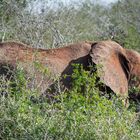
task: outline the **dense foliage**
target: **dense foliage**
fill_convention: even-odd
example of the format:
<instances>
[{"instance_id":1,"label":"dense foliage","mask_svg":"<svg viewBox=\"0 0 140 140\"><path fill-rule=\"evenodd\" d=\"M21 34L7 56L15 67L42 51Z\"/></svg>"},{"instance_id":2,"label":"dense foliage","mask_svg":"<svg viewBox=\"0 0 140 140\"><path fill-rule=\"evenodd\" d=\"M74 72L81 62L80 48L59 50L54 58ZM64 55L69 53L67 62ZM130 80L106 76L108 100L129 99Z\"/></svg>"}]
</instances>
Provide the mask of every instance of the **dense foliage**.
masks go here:
<instances>
[{"instance_id":1,"label":"dense foliage","mask_svg":"<svg viewBox=\"0 0 140 140\"><path fill-rule=\"evenodd\" d=\"M130 139L139 140L140 136L140 128L139 115L135 113L134 109L132 106L128 109L126 109L118 98L114 96L109 100L106 96L102 96L98 88L96 80L96 74L91 75L90 72L84 71L82 66L77 65L72 76L74 81L73 87L71 91L62 93L54 98L58 102L49 103L45 100L32 100L31 96L32 97L39 99L39 96L36 91L30 90L26 88L26 80L23 71L19 70L17 73L16 87L13 94L13 90L7 86L6 90L10 95L6 97L1 95L0 102L0 129L1 127L0 136L1 139L27 139L31 140L38 139L38 140L43 139L47 140L56 139L74 139L79 140L92 139L107 140ZM3 84L5 82L2 80Z\"/></svg>"},{"instance_id":2,"label":"dense foliage","mask_svg":"<svg viewBox=\"0 0 140 140\"><path fill-rule=\"evenodd\" d=\"M21 41L25 43L33 45L36 47L55 47L72 42L83 40L91 40L112 39L120 43L125 47L139 49L140 31L140 27L139 23L140 17L139 13L140 13L140 0L120 0L112 5L106 6L96 3L91 0L72 3L66 5L59 1L54 2L52 1L38 1L30 0L32 1L24 0L20 1L16 0L10 0L12 1L4 0L0 0L0 15L1 20L0 25L0 38L2 41L9 40L16 40Z\"/></svg>"},{"instance_id":3,"label":"dense foliage","mask_svg":"<svg viewBox=\"0 0 140 140\"><path fill-rule=\"evenodd\" d=\"M38 140L43 139L49 140L54 139L69 139L84 140L88 139L103 140L126 140L130 139L135 140L140 140L140 115L136 111L135 104L131 103L128 109L124 108L120 100L113 94L109 100L108 95L102 96L98 88L96 77L95 72L92 76L89 72L83 70L82 66L77 65L72 76L73 80L73 86L72 90L68 92L62 91L62 93L56 97L56 102L51 103L47 100L39 100L40 96L35 89L31 90L27 88L27 80L22 70L17 71L14 83L7 81L2 77L0 79L0 91L2 94L0 97L0 139L8 140L17 139ZM56 2L41 0L42 4L37 3L35 0L0 0L0 41L14 40L33 45L35 47L41 47L48 48L57 47L69 43L84 40L96 40L111 39L117 41L125 47L140 50L139 43L140 45L140 0L120 0L113 4L106 6L92 2L92 0L84 0L80 2L71 3L67 5L59 1ZM131 92L140 92L136 89ZM40 5L38 11L36 5ZM10 87L14 84L17 87ZM31 97L36 100L34 102Z\"/></svg>"}]
</instances>

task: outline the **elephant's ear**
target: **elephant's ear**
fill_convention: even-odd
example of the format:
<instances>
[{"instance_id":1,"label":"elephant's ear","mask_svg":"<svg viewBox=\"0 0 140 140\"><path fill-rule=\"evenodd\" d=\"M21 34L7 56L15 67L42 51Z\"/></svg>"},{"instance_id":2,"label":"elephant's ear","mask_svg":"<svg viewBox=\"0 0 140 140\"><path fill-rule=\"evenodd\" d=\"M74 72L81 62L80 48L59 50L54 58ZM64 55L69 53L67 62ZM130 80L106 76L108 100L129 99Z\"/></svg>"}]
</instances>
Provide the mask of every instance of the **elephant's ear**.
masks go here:
<instances>
[{"instance_id":1,"label":"elephant's ear","mask_svg":"<svg viewBox=\"0 0 140 140\"><path fill-rule=\"evenodd\" d=\"M101 80L102 81L116 93L119 94L124 95L128 93L128 87L129 69L129 62L125 56L124 52L123 54L124 49L118 44L116 42L110 41L104 41L96 43L95 43L92 45L90 54L93 63L97 64L97 68L98 74Z\"/></svg>"}]
</instances>

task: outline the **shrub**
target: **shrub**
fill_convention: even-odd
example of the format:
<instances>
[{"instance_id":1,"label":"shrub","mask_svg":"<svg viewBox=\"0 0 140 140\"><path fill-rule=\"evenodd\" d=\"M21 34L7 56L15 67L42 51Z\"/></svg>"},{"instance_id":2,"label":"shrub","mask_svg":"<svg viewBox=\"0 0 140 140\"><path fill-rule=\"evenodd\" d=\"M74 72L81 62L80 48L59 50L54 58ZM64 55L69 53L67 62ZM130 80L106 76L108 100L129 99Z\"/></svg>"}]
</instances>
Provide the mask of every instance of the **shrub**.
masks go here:
<instances>
[{"instance_id":1,"label":"shrub","mask_svg":"<svg viewBox=\"0 0 140 140\"><path fill-rule=\"evenodd\" d=\"M96 85L97 78L96 73L91 75L91 72L85 71L81 65L76 65L72 77L73 80L72 89L57 96L59 102L54 103L50 105L47 101L34 103L30 100L31 94L37 97L39 96L35 89L32 91L26 88L26 80L23 71L18 71L17 77L16 81L17 85L13 94L6 97L2 96L0 98L0 111L1 109L0 118L0 129L1 127L0 136L1 139L28 139L32 140L37 139L45 139L49 140L54 139L74 139L78 140L93 139L108 139L112 140L123 139L135 139L135 140L140 138L140 129L139 118L137 117L135 112L131 109L128 110L124 108L118 98L114 97L110 100L105 97L100 95L100 91Z\"/></svg>"}]
</instances>

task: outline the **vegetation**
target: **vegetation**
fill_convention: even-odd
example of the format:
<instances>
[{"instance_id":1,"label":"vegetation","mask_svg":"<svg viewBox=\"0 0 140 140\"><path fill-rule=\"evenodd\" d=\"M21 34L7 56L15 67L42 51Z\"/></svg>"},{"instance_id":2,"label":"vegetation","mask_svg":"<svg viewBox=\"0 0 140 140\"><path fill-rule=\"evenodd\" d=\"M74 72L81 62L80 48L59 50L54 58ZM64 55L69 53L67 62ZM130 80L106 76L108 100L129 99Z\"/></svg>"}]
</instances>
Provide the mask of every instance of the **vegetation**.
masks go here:
<instances>
[{"instance_id":1,"label":"vegetation","mask_svg":"<svg viewBox=\"0 0 140 140\"><path fill-rule=\"evenodd\" d=\"M16 74L16 80L11 83L10 81L6 81L2 76L0 79L0 91L3 95L0 95L0 139L7 140L22 139L37 140L44 139L48 140L55 139L68 139L84 140L88 139L103 140L126 140L130 139L135 140L140 140L140 115L136 111L135 103L132 101L128 109L124 108L120 100L112 94L111 99L108 99L108 94L104 93L104 97L98 88L101 83L98 83L96 73L92 74L83 70L82 66L77 65L72 76L73 80L72 89L68 92L64 91L56 97L56 102L50 103L46 100L39 100L40 96L35 89L27 89L27 82L23 70L18 70ZM139 45L140 43L140 26L139 22L140 18L140 0L120 0L113 4L106 6L95 3L90 0L77 3L71 3L67 5L59 1L52 8L49 0L48 1L42 0L43 4L39 6L39 11L34 8L37 3L33 0L0 0L0 40L3 41L12 40L21 41L25 43L33 45L33 47L42 47L46 48L57 47L69 43L84 40L95 40L112 39L120 43L125 47L135 49L140 51ZM139 90L134 88L131 92L139 92ZM32 97L38 100L32 100ZM138 106L140 103L137 102Z\"/></svg>"},{"instance_id":2,"label":"vegetation","mask_svg":"<svg viewBox=\"0 0 140 140\"><path fill-rule=\"evenodd\" d=\"M34 91L34 92L26 88L26 82L24 75L22 71L18 71L17 76L16 87L12 95L13 90L9 89L8 90L9 95L6 97L1 95L0 102L0 111L1 109L0 118L0 129L1 127L0 136L1 139L27 139L31 140L38 139L38 140L43 139L75 139L79 140L92 139L104 139L109 140L128 139L133 139L138 140L140 137L140 127L139 116L135 113L134 108L126 109L122 104L120 100L113 95L111 100L107 99L105 96L101 96L98 88L96 85L96 74L91 75L89 72L83 70L82 66L77 65L75 71L72 76L74 81L73 87L71 91L64 93L55 97L57 100L57 102L51 104L44 100L44 101L33 102L31 99L31 95L35 98L39 99L39 95Z\"/></svg>"}]
</instances>

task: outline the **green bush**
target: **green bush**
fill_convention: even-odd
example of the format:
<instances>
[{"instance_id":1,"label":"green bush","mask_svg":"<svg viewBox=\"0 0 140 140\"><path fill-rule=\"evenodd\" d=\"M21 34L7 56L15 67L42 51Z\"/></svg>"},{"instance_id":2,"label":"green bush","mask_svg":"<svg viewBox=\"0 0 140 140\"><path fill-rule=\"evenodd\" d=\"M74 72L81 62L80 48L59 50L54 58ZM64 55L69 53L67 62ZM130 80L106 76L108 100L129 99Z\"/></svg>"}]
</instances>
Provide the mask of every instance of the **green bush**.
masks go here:
<instances>
[{"instance_id":1,"label":"green bush","mask_svg":"<svg viewBox=\"0 0 140 140\"><path fill-rule=\"evenodd\" d=\"M23 71L18 71L17 75L15 93L11 95L9 90L9 94L7 97L1 96L0 99L0 130L0 139L9 140L21 139L38 140L44 139L48 140L57 139L64 140L62 139L71 140L87 140L91 139L96 140L112 140L129 139L138 140L140 137L140 124L139 119L135 112L131 109L127 110L127 109L123 107L121 101L113 95L111 101L105 97L100 95L100 92L97 85L97 78L96 73L91 75L91 72L85 71L81 65L77 65L72 76L73 81L72 88L70 91L62 93L62 94L57 96L59 102L54 103L50 105L47 101L35 103L29 98L33 95L39 98L39 95L34 88L34 92L28 89L26 85L26 80Z\"/></svg>"},{"instance_id":2,"label":"green bush","mask_svg":"<svg viewBox=\"0 0 140 140\"><path fill-rule=\"evenodd\" d=\"M131 49L135 49L139 50L140 39L140 35L136 29L136 28L132 26L128 28L128 33L126 37L124 39L124 43L125 47Z\"/></svg>"}]
</instances>

